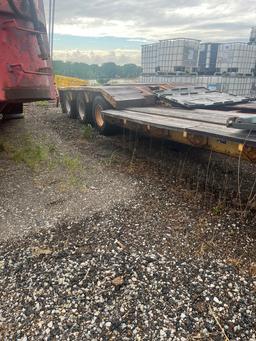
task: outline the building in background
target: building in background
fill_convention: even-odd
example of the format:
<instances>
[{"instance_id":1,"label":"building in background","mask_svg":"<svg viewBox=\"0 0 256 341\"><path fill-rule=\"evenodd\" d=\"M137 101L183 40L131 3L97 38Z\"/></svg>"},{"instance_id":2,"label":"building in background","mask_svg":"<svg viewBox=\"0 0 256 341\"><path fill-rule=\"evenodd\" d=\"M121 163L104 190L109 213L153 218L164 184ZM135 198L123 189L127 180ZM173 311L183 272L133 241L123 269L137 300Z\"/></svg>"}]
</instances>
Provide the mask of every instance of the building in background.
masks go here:
<instances>
[{"instance_id":1,"label":"building in background","mask_svg":"<svg viewBox=\"0 0 256 341\"><path fill-rule=\"evenodd\" d=\"M202 43L198 40L190 39L176 39L162 40L157 43L142 46L142 62L143 74L140 81L144 82L165 83L165 82L184 83L194 85L202 85L209 88L245 96L256 96L256 27L253 27L251 33L250 38L248 43L235 42L231 43Z\"/></svg>"},{"instance_id":2,"label":"building in background","mask_svg":"<svg viewBox=\"0 0 256 341\"><path fill-rule=\"evenodd\" d=\"M194 86L202 86L206 87L210 90L215 90L225 92L236 95L252 97L256 97L256 78L251 76L249 77L234 76L230 76L194 75L168 75L164 76L158 75L142 75L140 78L140 82L145 83L155 83L153 84L163 83L184 84Z\"/></svg>"}]
</instances>

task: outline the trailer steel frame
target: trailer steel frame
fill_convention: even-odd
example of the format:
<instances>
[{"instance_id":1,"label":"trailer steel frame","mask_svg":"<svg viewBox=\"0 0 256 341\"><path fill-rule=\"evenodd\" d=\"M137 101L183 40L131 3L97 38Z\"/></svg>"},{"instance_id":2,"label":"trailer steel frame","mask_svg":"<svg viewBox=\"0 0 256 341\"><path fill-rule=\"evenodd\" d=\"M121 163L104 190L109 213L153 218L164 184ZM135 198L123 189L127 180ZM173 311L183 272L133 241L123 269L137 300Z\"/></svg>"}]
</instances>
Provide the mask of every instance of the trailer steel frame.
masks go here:
<instances>
[{"instance_id":1,"label":"trailer steel frame","mask_svg":"<svg viewBox=\"0 0 256 341\"><path fill-rule=\"evenodd\" d=\"M90 87L82 87L64 88L60 89L60 97L63 108L63 98L68 95L74 104L78 94L83 94L89 110L92 110L93 102L96 97L100 96L106 100L110 107L102 109L102 115L107 122L112 125L122 127L139 132L149 136L171 140L176 142L201 148L239 158L250 160L252 162L256 162L256 132L252 130L235 129L226 126L227 120L235 116L244 117L248 117L248 113L256 115L256 103L241 104L236 107L231 103L229 107L221 108L219 106L218 110L200 109L187 110L187 109L167 106L159 102L154 92L158 88L163 90L171 88L175 86L164 84L160 85L134 84L134 85Z\"/></svg>"}]
</instances>

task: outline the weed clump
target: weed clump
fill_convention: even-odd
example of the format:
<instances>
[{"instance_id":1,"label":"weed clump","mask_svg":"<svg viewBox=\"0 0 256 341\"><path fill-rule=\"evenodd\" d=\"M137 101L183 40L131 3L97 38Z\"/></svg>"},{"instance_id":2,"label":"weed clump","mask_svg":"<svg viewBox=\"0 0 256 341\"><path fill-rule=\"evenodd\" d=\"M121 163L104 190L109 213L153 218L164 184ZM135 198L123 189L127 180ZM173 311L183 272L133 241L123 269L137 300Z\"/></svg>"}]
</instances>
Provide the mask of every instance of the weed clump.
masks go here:
<instances>
[{"instance_id":1,"label":"weed clump","mask_svg":"<svg viewBox=\"0 0 256 341\"><path fill-rule=\"evenodd\" d=\"M0 142L0 152L6 152L9 158L14 161L18 163L22 162L23 163L33 170L34 170L38 167L40 163L47 160L49 151L47 147L35 141L29 136L22 136L16 144L3 141Z\"/></svg>"},{"instance_id":2,"label":"weed clump","mask_svg":"<svg viewBox=\"0 0 256 341\"><path fill-rule=\"evenodd\" d=\"M81 168L81 164L79 159L77 158L73 158L67 155L64 155L61 160L60 160L62 164L63 164L65 168L71 172L73 172L79 170Z\"/></svg>"},{"instance_id":3,"label":"weed clump","mask_svg":"<svg viewBox=\"0 0 256 341\"><path fill-rule=\"evenodd\" d=\"M91 125L89 124L84 126L82 131L83 135L84 138L88 140L91 140L93 136L93 129Z\"/></svg>"},{"instance_id":4,"label":"weed clump","mask_svg":"<svg viewBox=\"0 0 256 341\"><path fill-rule=\"evenodd\" d=\"M23 135L12 141L2 138L0 141L0 155L5 154L1 156L17 163L20 163L25 165L34 172L39 172L46 169L50 172L59 172L59 176L65 179L66 187L81 187L80 174L83 169L80 159L76 156L75 156L60 152L55 144L51 142L46 142L37 140L30 135Z\"/></svg>"}]
</instances>

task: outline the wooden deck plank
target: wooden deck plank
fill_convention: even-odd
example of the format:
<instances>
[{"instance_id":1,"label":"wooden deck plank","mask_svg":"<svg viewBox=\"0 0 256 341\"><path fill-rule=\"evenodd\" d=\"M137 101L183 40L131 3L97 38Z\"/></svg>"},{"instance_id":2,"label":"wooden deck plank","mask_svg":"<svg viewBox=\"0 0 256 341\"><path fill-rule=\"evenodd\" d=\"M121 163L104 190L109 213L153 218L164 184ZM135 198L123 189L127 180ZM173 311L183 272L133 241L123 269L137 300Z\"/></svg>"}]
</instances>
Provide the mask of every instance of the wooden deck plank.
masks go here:
<instances>
[{"instance_id":1,"label":"wooden deck plank","mask_svg":"<svg viewBox=\"0 0 256 341\"><path fill-rule=\"evenodd\" d=\"M118 109L122 109L131 106L147 106L155 104L156 98L153 92L146 86L142 85L132 86L128 85L124 86L120 86L85 86L65 88L60 89L60 91L70 91L76 93L80 91L85 91L94 95L100 93L114 108Z\"/></svg>"},{"instance_id":2,"label":"wooden deck plank","mask_svg":"<svg viewBox=\"0 0 256 341\"><path fill-rule=\"evenodd\" d=\"M191 121L211 123L218 124L224 126L226 126L227 119L231 117L238 116L248 116L248 114L239 114L235 112L230 112L216 111L199 109L195 110L188 110L172 108L154 107L144 107L140 108L128 108L128 110L136 112L157 115L165 117L180 118Z\"/></svg>"},{"instance_id":3,"label":"wooden deck plank","mask_svg":"<svg viewBox=\"0 0 256 341\"><path fill-rule=\"evenodd\" d=\"M228 111L233 110L237 111L241 113L249 113L256 114L256 102L248 102L250 103L246 103L235 106L230 106L224 109Z\"/></svg>"},{"instance_id":4,"label":"wooden deck plank","mask_svg":"<svg viewBox=\"0 0 256 341\"><path fill-rule=\"evenodd\" d=\"M116 118L129 120L129 121L144 125L151 125L157 128L164 129L172 131L184 131L205 136L212 136L217 138L221 140L225 140L234 141L239 143L243 143L245 142L249 145L256 146L256 133L254 132L249 135L247 131L230 128L213 123L207 122L203 122L191 121L180 118L166 117L158 115L137 112L126 110L118 111L120 110L108 110L104 111L105 115Z\"/></svg>"}]
</instances>

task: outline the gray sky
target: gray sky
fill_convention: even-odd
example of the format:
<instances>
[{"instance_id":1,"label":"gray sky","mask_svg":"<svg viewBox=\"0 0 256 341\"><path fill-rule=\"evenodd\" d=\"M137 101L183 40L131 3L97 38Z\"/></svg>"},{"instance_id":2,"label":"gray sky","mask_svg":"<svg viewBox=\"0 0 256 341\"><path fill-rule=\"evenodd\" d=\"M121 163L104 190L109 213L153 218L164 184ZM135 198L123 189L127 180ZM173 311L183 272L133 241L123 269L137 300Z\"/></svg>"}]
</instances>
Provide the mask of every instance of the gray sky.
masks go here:
<instances>
[{"instance_id":1,"label":"gray sky","mask_svg":"<svg viewBox=\"0 0 256 341\"><path fill-rule=\"evenodd\" d=\"M126 1L116 0L96 0L92 1L78 0L56 0L56 25L55 58L92 62L101 62L113 60L120 63L140 61L140 44L166 38L185 37L195 38L204 41L248 41L251 26L256 26L256 0L228 0L224 1L216 0L149 0L145 1L133 0ZM75 47L70 35L78 36ZM91 43L93 38L96 43ZM65 35L65 45L63 40Z\"/></svg>"}]
</instances>

